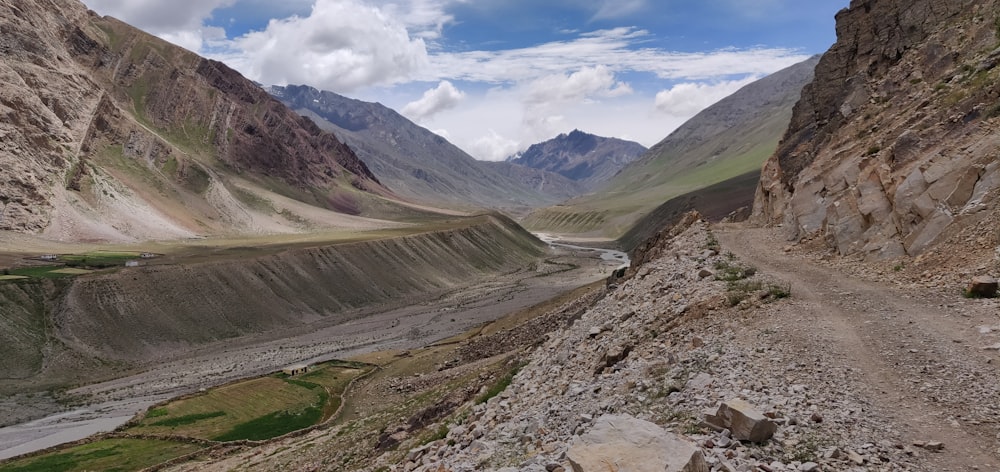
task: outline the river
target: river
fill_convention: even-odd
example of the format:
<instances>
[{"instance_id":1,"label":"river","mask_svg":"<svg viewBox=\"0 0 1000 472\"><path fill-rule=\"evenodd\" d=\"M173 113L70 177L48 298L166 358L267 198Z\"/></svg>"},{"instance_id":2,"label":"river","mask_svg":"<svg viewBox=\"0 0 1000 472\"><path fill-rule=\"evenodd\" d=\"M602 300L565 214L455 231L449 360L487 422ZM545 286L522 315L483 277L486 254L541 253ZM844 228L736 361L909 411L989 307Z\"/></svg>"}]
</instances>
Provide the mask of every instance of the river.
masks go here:
<instances>
[{"instance_id":1,"label":"river","mask_svg":"<svg viewBox=\"0 0 1000 472\"><path fill-rule=\"evenodd\" d=\"M549 299L583 284L601 280L608 272L630 265L627 254L620 251L567 244L540 233L539 238L554 248L571 251L573 258L589 269L560 273L556 276L530 278L510 283L510 301L497 305L495 286L481 292L467 287L463 296L444 303L449 306L421 304L379 313L345 324L327 327L306 335L228 349L224 352L212 352L166 363L145 373L79 388L71 392L95 399L93 404L17 425L0 428L0 460L17 456L85 438L92 435L113 430L153 405L173 397L236 379L278 370L282 366L308 359L312 362L334 358L345 358L362 353L390 349L411 349L418 348ZM290 357L281 359L265 359L264 352L281 352ZM578 251L599 253L600 263L593 263L593 256L579 256ZM256 365L231 372L233 366ZM420 328L421 337L413 338L414 328ZM444 307L449 310L447 316L442 315Z\"/></svg>"}]
</instances>

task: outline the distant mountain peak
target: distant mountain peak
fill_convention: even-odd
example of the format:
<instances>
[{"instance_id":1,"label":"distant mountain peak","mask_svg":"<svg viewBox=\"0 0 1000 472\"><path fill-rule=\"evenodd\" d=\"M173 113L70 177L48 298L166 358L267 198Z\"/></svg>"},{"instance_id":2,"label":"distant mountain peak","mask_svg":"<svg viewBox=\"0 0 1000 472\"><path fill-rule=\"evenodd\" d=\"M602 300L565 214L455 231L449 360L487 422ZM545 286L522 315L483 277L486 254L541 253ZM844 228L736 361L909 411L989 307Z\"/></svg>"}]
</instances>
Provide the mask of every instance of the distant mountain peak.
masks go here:
<instances>
[{"instance_id":1,"label":"distant mountain peak","mask_svg":"<svg viewBox=\"0 0 1000 472\"><path fill-rule=\"evenodd\" d=\"M524 166L558 173L570 179L593 185L603 182L615 175L620 169L646 152L646 148L640 144L615 138L602 137L575 129L569 133L563 133L547 141L530 146L527 150L507 158L507 161Z\"/></svg>"}]
</instances>

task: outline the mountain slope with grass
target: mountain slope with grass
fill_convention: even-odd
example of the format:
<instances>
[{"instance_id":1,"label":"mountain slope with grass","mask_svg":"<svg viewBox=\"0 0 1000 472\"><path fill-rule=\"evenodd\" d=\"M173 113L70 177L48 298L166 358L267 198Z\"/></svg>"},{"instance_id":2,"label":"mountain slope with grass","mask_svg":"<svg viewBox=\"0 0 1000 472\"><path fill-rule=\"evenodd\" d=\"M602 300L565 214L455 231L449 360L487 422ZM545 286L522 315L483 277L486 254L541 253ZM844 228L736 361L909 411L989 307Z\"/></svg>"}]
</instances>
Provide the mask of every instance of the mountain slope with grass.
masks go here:
<instances>
[{"instance_id":1,"label":"mountain slope with grass","mask_svg":"<svg viewBox=\"0 0 1000 472\"><path fill-rule=\"evenodd\" d=\"M42 235L51 239L123 241L152 238L172 238L235 232L293 231L317 225L354 221L344 215L391 216L400 208L384 199L393 195L347 146L269 96L266 92L225 65L198 56L109 17L99 17L76 0L64 1L0 1L0 27L5 31L0 73L5 85L0 93L0 132L5 137L0 145L0 195L3 203L0 228Z\"/></svg>"},{"instance_id":2,"label":"mountain slope with grass","mask_svg":"<svg viewBox=\"0 0 1000 472\"><path fill-rule=\"evenodd\" d=\"M393 110L378 103L365 102L307 86L269 86L269 92L289 106L345 141L371 168L387 186L400 195L421 202L460 208L491 208L520 209L551 204L583 193L583 189L562 176L531 169L514 171L478 161L440 136L416 124ZM537 185L538 182L551 182L551 185Z\"/></svg>"},{"instance_id":3,"label":"mountain slope with grass","mask_svg":"<svg viewBox=\"0 0 1000 472\"><path fill-rule=\"evenodd\" d=\"M671 198L748 173L757 171L775 149L782 134L787 127L793 107L803 86L811 80L818 57L784 69L746 86L698 114L617 174L605 187L591 194L531 213L523 223L532 230L614 238L621 236L642 216Z\"/></svg>"}]
</instances>

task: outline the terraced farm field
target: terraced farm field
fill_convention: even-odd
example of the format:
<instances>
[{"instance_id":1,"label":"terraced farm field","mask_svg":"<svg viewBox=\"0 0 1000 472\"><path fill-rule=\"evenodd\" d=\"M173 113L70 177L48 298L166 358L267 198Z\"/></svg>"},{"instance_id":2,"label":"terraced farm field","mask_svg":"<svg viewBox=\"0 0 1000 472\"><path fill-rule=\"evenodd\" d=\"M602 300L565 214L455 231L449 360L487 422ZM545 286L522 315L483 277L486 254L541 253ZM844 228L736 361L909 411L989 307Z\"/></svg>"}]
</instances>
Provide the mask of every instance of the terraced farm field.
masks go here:
<instances>
[{"instance_id":1,"label":"terraced farm field","mask_svg":"<svg viewBox=\"0 0 1000 472\"><path fill-rule=\"evenodd\" d=\"M339 411L343 394L353 380L372 371L375 366L355 362L331 361L314 366L307 374L291 377L280 373L233 383L178 399L151 409L134 425L110 437L83 444L58 449L48 453L0 465L0 472L58 471L84 471L88 470L119 471L139 470L225 442L245 440L266 440L332 420Z\"/></svg>"},{"instance_id":2,"label":"terraced farm field","mask_svg":"<svg viewBox=\"0 0 1000 472\"><path fill-rule=\"evenodd\" d=\"M307 374L291 377L279 374L233 383L180 399L150 410L142 420L127 432L147 435L180 436L217 441L252 440L266 440L320 423L332 417L341 403L340 396L351 380L370 371L371 366L332 362L319 365Z\"/></svg>"}]
</instances>

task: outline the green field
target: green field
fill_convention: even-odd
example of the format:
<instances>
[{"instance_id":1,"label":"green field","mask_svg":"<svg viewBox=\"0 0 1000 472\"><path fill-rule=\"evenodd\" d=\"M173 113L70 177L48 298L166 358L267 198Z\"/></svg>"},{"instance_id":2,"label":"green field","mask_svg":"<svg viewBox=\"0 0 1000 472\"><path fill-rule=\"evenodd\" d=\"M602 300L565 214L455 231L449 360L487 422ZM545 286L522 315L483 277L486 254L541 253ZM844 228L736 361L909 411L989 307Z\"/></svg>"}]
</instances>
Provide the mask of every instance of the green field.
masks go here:
<instances>
[{"instance_id":1,"label":"green field","mask_svg":"<svg viewBox=\"0 0 1000 472\"><path fill-rule=\"evenodd\" d=\"M155 415L144 420L129 431L137 433L186 436L210 440L265 439L313 425L318 417L308 424L304 424L303 416L310 416L311 411L326 400L324 392L271 376L238 383L211 390L203 394L176 401L154 411ZM257 428L251 435L245 426L269 417L283 417L298 427L288 430L284 428Z\"/></svg>"},{"instance_id":2,"label":"green field","mask_svg":"<svg viewBox=\"0 0 1000 472\"><path fill-rule=\"evenodd\" d=\"M138 424L127 429L125 433L158 436L187 437L212 441L267 440L324 422L332 418L341 404L341 396L351 381L371 371L375 366L355 362L332 361L316 365L309 373L293 377L278 374L237 382L173 401L150 410ZM130 471L144 469L199 450L203 446L167 440L105 439L88 444L55 450L47 454L0 464L0 472L55 471Z\"/></svg>"},{"instance_id":3,"label":"green field","mask_svg":"<svg viewBox=\"0 0 1000 472\"><path fill-rule=\"evenodd\" d=\"M340 404L340 396L351 380L367 372L368 366L335 362L316 365L311 372L291 378L279 374L235 383L210 390L204 393L174 401L150 411L140 423L128 430L132 433L159 435L176 435L217 441L250 440L266 440L320 423L333 416Z\"/></svg>"},{"instance_id":4,"label":"green field","mask_svg":"<svg viewBox=\"0 0 1000 472\"><path fill-rule=\"evenodd\" d=\"M103 471L107 472L140 470L199 450L201 447L197 445L171 441L126 439L107 439L65 449L48 454L14 461L0 465L0 472L43 472L66 471Z\"/></svg>"},{"instance_id":5,"label":"green field","mask_svg":"<svg viewBox=\"0 0 1000 472\"><path fill-rule=\"evenodd\" d=\"M142 253L134 251L94 251L78 254L63 254L58 256L55 264L4 269L0 277L0 281L13 280L28 278L63 278L89 274L96 270L118 267L123 267L127 261L139 259Z\"/></svg>"}]
</instances>

